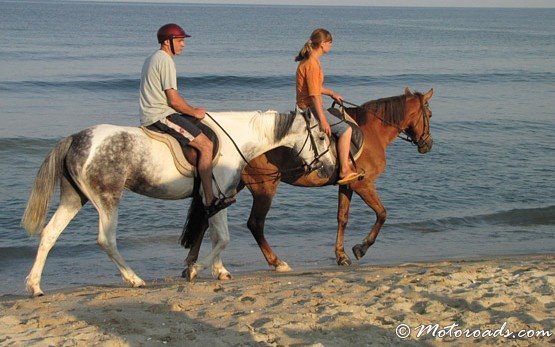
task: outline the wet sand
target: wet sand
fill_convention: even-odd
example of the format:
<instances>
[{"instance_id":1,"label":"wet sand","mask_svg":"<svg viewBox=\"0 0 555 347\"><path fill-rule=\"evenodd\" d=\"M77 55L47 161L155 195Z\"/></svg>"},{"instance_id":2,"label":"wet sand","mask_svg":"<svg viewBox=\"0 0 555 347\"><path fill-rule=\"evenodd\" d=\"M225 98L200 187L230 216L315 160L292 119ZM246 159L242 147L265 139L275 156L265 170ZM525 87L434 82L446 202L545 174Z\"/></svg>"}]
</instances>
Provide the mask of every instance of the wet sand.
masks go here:
<instances>
[{"instance_id":1,"label":"wet sand","mask_svg":"<svg viewBox=\"0 0 555 347\"><path fill-rule=\"evenodd\" d=\"M232 280L220 282L203 273L196 283L189 283L177 277L148 282L146 288L130 288L123 285L81 287L52 292L45 288L45 297L33 298L5 295L0 298L0 346L84 346L161 346L312 345L317 346L450 345L541 346L555 343L555 255L543 255L479 260L405 264L394 266L359 266L303 270L280 274L270 271L236 275ZM510 332L517 334L522 330L530 335L541 330L553 334L549 337L499 337ZM431 325L429 333L418 334L423 325ZM407 334L407 327L412 330L405 340L396 334Z\"/></svg>"}]
</instances>

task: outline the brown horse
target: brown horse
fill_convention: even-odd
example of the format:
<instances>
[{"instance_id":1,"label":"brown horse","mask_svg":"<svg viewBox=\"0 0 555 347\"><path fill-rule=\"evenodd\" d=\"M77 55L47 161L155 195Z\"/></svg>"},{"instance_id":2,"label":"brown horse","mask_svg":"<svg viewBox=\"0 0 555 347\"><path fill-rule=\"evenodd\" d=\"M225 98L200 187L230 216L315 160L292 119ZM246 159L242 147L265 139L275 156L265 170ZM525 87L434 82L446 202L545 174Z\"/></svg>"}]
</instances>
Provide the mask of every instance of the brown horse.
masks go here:
<instances>
[{"instance_id":1,"label":"brown horse","mask_svg":"<svg viewBox=\"0 0 555 347\"><path fill-rule=\"evenodd\" d=\"M355 161L357 169L366 173L364 179L347 185L339 186L338 225L335 249L337 264L349 266L352 262L344 250L343 242L353 190L359 195L376 214L376 220L369 234L362 243L354 246L353 251L357 259L362 258L368 249L375 241L380 230L386 219L386 211L377 194L374 182L384 170L386 165L386 147L403 132L405 139L416 145L419 153L426 153L432 148L433 140L430 134L430 119L432 115L429 102L433 94L433 88L425 94L411 92L407 87L403 95L370 101L360 106L344 109L358 124L364 139L362 151ZM269 265L275 267L277 272L291 271L290 267L276 255L264 237L264 223L280 181L296 186L307 187L314 187L334 184L337 180L337 168L326 166L308 173L299 169L302 165L290 155L290 151L281 146L250 161L242 173L242 183L249 188L253 196L253 203L248 223L248 227L256 240ZM193 243L187 259L189 266L196 261L202 238L197 238ZM183 276L192 279L185 269ZM220 260L219 266L224 268Z\"/></svg>"},{"instance_id":2,"label":"brown horse","mask_svg":"<svg viewBox=\"0 0 555 347\"><path fill-rule=\"evenodd\" d=\"M357 193L376 214L376 220L369 234L362 242L353 247L353 253L357 259L362 258L370 246L374 243L387 216L386 211L378 196L374 182L386 168L386 147L403 132L409 141L417 145L418 153L426 153L432 148L433 140L430 134L429 118L433 115L428 103L433 94L433 88L425 94L411 92L407 87L403 95L371 101L358 107L346 109L347 113L356 121L362 131L364 139L364 146L361 154L356 161L356 168L366 173L364 179L347 185L339 186L338 212L337 216L338 226L335 248L336 260L339 265L351 265L351 260L345 252L343 243L353 191ZM242 180L254 196L248 227L256 240L269 265L275 267L276 271L289 271L290 267L275 254L264 236L264 223L280 180L295 186L312 187L334 184L337 178L337 170L332 177L319 177L318 172L291 174L298 165L291 158L283 148L277 148L252 160L242 173Z\"/></svg>"}]
</instances>

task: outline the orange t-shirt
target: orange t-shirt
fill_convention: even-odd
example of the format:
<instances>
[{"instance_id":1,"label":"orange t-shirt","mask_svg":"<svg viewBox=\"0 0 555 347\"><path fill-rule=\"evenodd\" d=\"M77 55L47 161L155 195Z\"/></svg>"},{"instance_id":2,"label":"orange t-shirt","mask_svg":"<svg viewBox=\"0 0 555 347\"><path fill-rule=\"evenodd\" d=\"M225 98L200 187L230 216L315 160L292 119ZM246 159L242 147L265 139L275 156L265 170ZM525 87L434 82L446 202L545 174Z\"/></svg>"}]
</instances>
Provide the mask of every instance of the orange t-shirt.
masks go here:
<instances>
[{"instance_id":1,"label":"orange t-shirt","mask_svg":"<svg viewBox=\"0 0 555 347\"><path fill-rule=\"evenodd\" d=\"M297 105L302 108L307 108L311 106L310 96L320 96L322 90L324 79L324 75L318 58L309 58L304 60L299 63L296 74L296 97Z\"/></svg>"}]
</instances>

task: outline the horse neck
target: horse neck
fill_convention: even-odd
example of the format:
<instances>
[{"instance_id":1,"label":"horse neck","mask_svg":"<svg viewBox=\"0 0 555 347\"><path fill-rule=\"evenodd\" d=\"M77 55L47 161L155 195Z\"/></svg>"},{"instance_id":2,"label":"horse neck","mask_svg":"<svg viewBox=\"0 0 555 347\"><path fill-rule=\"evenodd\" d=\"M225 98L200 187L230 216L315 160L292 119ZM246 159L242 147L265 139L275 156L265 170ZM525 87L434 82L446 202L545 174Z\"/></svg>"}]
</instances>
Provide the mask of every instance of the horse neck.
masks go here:
<instances>
[{"instance_id":1,"label":"horse neck","mask_svg":"<svg viewBox=\"0 0 555 347\"><path fill-rule=\"evenodd\" d=\"M272 145L276 148L282 146L292 148L299 141L302 136L303 140L307 135L306 125L305 120L301 117L294 116L290 115L285 115L281 114L276 116L273 121L273 123L268 125L269 127L273 127L274 131L273 133L275 136L273 137L274 141ZM288 118L291 124L287 131L284 130L280 139L275 130L278 126L276 121L277 117L281 117L282 120Z\"/></svg>"},{"instance_id":2,"label":"horse neck","mask_svg":"<svg viewBox=\"0 0 555 347\"><path fill-rule=\"evenodd\" d=\"M386 124L382 121L382 117L369 110L362 114L363 111L355 111L356 117L353 117L357 122L364 134L366 139L380 144L380 147L385 150L397 137L399 133L398 129L394 126Z\"/></svg>"},{"instance_id":3,"label":"horse neck","mask_svg":"<svg viewBox=\"0 0 555 347\"><path fill-rule=\"evenodd\" d=\"M303 126L296 119L291 127L290 131L280 139L275 139L276 121L278 117L285 117L275 112L227 112L225 113L213 113L214 118L226 131L241 151L245 158L249 161L262 154L275 148L282 146L292 147L299 135L299 126ZM219 138L224 138L229 139L226 134L221 134ZM215 129L220 132L219 127L215 126Z\"/></svg>"}]
</instances>

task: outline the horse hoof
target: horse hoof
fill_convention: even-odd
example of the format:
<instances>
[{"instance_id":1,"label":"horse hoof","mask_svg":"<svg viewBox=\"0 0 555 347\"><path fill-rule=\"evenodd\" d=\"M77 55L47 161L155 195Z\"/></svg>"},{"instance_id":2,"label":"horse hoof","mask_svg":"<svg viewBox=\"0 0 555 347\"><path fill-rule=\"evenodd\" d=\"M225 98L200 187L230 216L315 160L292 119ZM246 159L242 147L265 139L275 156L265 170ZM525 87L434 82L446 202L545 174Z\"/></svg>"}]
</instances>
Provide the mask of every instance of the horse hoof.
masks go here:
<instances>
[{"instance_id":1,"label":"horse hoof","mask_svg":"<svg viewBox=\"0 0 555 347\"><path fill-rule=\"evenodd\" d=\"M145 287L146 285L146 283L142 280L138 281L134 281L132 284L132 287L137 288L141 287Z\"/></svg>"},{"instance_id":2,"label":"horse hoof","mask_svg":"<svg viewBox=\"0 0 555 347\"><path fill-rule=\"evenodd\" d=\"M364 256L366 252L361 244L356 244L352 249L353 252L356 259L359 260Z\"/></svg>"},{"instance_id":3,"label":"horse hoof","mask_svg":"<svg viewBox=\"0 0 555 347\"><path fill-rule=\"evenodd\" d=\"M27 285L26 288L31 297L37 297L44 296L44 294L42 290L41 290L39 286L33 287L35 286Z\"/></svg>"},{"instance_id":4,"label":"horse hoof","mask_svg":"<svg viewBox=\"0 0 555 347\"><path fill-rule=\"evenodd\" d=\"M195 281L197 275L196 272L197 271L192 271L191 268L186 268L182 273L182 277L186 279L190 282L194 282L194 279Z\"/></svg>"},{"instance_id":5,"label":"horse hoof","mask_svg":"<svg viewBox=\"0 0 555 347\"><path fill-rule=\"evenodd\" d=\"M40 290L32 293L32 297L39 297L44 296L44 293Z\"/></svg>"},{"instance_id":6,"label":"horse hoof","mask_svg":"<svg viewBox=\"0 0 555 347\"><path fill-rule=\"evenodd\" d=\"M232 279L232 277L230 273L226 272L222 273L220 273L218 277L218 280L228 280Z\"/></svg>"},{"instance_id":7,"label":"horse hoof","mask_svg":"<svg viewBox=\"0 0 555 347\"><path fill-rule=\"evenodd\" d=\"M275 267L275 271L278 272L291 272L292 270L290 266L285 262L281 262L276 266Z\"/></svg>"},{"instance_id":8,"label":"horse hoof","mask_svg":"<svg viewBox=\"0 0 555 347\"><path fill-rule=\"evenodd\" d=\"M352 263L348 256L345 255L337 259L337 264L340 266L348 266L352 265Z\"/></svg>"}]
</instances>

